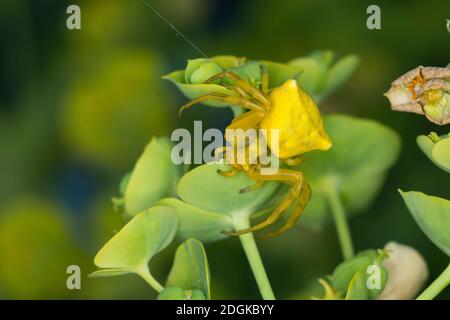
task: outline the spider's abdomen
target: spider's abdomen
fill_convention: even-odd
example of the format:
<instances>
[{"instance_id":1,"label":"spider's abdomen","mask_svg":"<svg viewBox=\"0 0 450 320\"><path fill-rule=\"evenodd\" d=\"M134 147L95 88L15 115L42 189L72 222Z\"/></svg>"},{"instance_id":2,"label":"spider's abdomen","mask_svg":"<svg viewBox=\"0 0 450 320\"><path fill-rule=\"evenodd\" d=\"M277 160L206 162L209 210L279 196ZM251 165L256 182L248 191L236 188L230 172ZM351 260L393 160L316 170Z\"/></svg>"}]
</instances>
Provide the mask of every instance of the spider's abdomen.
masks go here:
<instances>
[{"instance_id":1,"label":"spider's abdomen","mask_svg":"<svg viewBox=\"0 0 450 320\"><path fill-rule=\"evenodd\" d=\"M279 144L277 156L281 159L292 157L313 150L326 150L330 148L332 144L330 139L325 131L321 115L317 106L310 96L301 89L295 80L288 80L282 85L276 88L271 91L269 97L271 101L271 109L260 124L260 127L267 130L268 136L267 138L269 146L274 153L276 149L273 146L275 142L270 139L272 129L279 129Z\"/></svg>"}]
</instances>

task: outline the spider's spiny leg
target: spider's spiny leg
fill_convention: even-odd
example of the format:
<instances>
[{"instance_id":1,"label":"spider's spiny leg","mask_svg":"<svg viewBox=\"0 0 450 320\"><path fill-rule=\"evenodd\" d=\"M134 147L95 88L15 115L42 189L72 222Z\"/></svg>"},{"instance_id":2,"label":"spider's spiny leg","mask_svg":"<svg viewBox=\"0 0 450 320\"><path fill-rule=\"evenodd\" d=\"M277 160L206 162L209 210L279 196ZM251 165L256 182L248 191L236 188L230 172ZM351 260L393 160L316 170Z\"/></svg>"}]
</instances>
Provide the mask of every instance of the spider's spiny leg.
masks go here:
<instances>
[{"instance_id":1,"label":"spider's spiny leg","mask_svg":"<svg viewBox=\"0 0 450 320\"><path fill-rule=\"evenodd\" d=\"M227 83L222 83L223 86L231 90L235 91L242 97L247 98L251 98L251 96L241 88L237 86L233 85L225 84Z\"/></svg>"},{"instance_id":2,"label":"spider's spiny leg","mask_svg":"<svg viewBox=\"0 0 450 320\"><path fill-rule=\"evenodd\" d=\"M217 169L217 174L218 174L225 177L232 177L236 175L237 174L237 170L233 167L230 169L232 170L226 171L219 169Z\"/></svg>"},{"instance_id":3,"label":"spider's spiny leg","mask_svg":"<svg viewBox=\"0 0 450 320\"><path fill-rule=\"evenodd\" d=\"M231 105L236 105L252 110L257 110L263 112L264 108L257 104L252 102L249 100L241 97L222 94L212 93L210 94L206 94L199 97L182 106L179 111L178 116L180 117L182 112L186 109L190 108L196 104L206 101L213 101L225 103Z\"/></svg>"},{"instance_id":4,"label":"spider's spiny leg","mask_svg":"<svg viewBox=\"0 0 450 320\"><path fill-rule=\"evenodd\" d=\"M298 203L297 203L293 213L288 219L285 225L279 229L275 231L259 237L264 239L273 237L278 235L292 228L300 217L304 210L311 196L311 189L309 184L305 183L304 187L299 197Z\"/></svg>"},{"instance_id":5,"label":"spider's spiny leg","mask_svg":"<svg viewBox=\"0 0 450 320\"><path fill-rule=\"evenodd\" d=\"M283 181L289 180L296 179L297 183L294 184L289 194L269 216L267 219L251 227L241 230L234 232L227 232L223 231L224 234L234 236L238 236L247 233L257 231L269 226L277 221L281 216L291 205L293 201L298 198L303 188L303 175L299 172L283 169L279 169L284 171L280 174L276 175L266 176L261 175L260 177L267 177L266 179L260 179L264 181L273 180ZM268 177L272 177L272 179L268 178Z\"/></svg>"},{"instance_id":6,"label":"spider's spiny leg","mask_svg":"<svg viewBox=\"0 0 450 320\"><path fill-rule=\"evenodd\" d=\"M256 129L260 122L264 119L265 113L254 110L250 110L250 111L243 114L233 119L231 123L226 129L242 129L246 130L247 129L254 128Z\"/></svg>"},{"instance_id":7,"label":"spider's spiny leg","mask_svg":"<svg viewBox=\"0 0 450 320\"><path fill-rule=\"evenodd\" d=\"M258 89L253 86L253 85L236 74L232 72L228 71L224 71L215 75L208 79L205 83L210 83L214 81L219 79L228 78L234 81L236 86L241 88L251 95L253 97L260 102L267 108L270 104L269 99L265 95L265 94Z\"/></svg>"},{"instance_id":8,"label":"spider's spiny leg","mask_svg":"<svg viewBox=\"0 0 450 320\"><path fill-rule=\"evenodd\" d=\"M255 190L263 186L265 182L261 180L258 181L252 185L246 187L240 190L239 189L239 193L244 193Z\"/></svg>"}]
</instances>

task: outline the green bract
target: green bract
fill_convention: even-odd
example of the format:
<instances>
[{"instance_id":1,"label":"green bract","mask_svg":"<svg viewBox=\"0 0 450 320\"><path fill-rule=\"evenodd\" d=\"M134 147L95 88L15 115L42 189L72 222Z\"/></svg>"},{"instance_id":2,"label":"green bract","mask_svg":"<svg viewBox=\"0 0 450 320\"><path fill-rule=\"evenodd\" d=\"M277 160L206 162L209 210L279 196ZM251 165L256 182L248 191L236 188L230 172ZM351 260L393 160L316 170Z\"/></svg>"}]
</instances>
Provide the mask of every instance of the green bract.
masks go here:
<instances>
[{"instance_id":1,"label":"green bract","mask_svg":"<svg viewBox=\"0 0 450 320\"><path fill-rule=\"evenodd\" d=\"M448 255L450 256L450 234L449 230L450 222L450 201L442 198L427 195L423 193L415 191L405 192L399 190L409 210L417 223L422 230L432 242Z\"/></svg>"},{"instance_id":2,"label":"green bract","mask_svg":"<svg viewBox=\"0 0 450 320\"><path fill-rule=\"evenodd\" d=\"M217 173L218 169L225 171L231 170L228 165L214 164L207 164L198 167L187 173L180 180L177 187L177 193L184 202L202 209L221 214L225 214L233 218L237 216L249 216L259 210L262 210L265 204L271 197L274 193L278 185L277 183L268 182L262 187L254 191L243 193L239 193L240 190L255 183L255 181L247 177L244 172L239 172L233 177L226 177L222 176Z\"/></svg>"},{"instance_id":3,"label":"green bract","mask_svg":"<svg viewBox=\"0 0 450 320\"><path fill-rule=\"evenodd\" d=\"M334 271L330 279L332 284L341 294L345 294L347 300L375 299L382 292L387 280L387 271L382 264L382 262L386 255L382 250L368 250L361 252L354 257L341 263ZM380 273L380 288L369 289L367 285L368 279L371 275L369 268L369 266L378 266Z\"/></svg>"},{"instance_id":4,"label":"green bract","mask_svg":"<svg viewBox=\"0 0 450 320\"><path fill-rule=\"evenodd\" d=\"M333 147L327 152L314 151L305 155L307 161L299 166L299 170L303 171L312 188L312 197L306 208L302 222L312 227L317 227L331 219L328 203L330 192L336 193L342 201L347 213L355 213L366 208L376 196L384 181L387 171L397 159L400 148L400 139L394 131L383 125L371 120L361 119L343 115L331 115L324 118L325 127L333 143Z\"/></svg>"},{"instance_id":5,"label":"green bract","mask_svg":"<svg viewBox=\"0 0 450 320\"><path fill-rule=\"evenodd\" d=\"M173 207L177 212L179 220L179 226L177 234L177 237L181 239L186 239L190 237L194 237L204 242L214 241L222 239L227 237L221 232L224 230L230 230L232 227L232 222L230 217L221 213L203 209L186 203L176 198L167 198L160 201L159 204Z\"/></svg>"},{"instance_id":6,"label":"green bract","mask_svg":"<svg viewBox=\"0 0 450 320\"><path fill-rule=\"evenodd\" d=\"M417 143L420 148L431 161L437 166L446 171L450 173L450 134L444 135L439 137L435 134L431 133L429 136L421 135L417 137Z\"/></svg>"},{"instance_id":7,"label":"green bract","mask_svg":"<svg viewBox=\"0 0 450 320\"><path fill-rule=\"evenodd\" d=\"M138 214L131 220L113 237L107 242L97 254L94 260L95 265L102 269L90 274L93 276L113 276L128 273L135 273L146 279L149 275L148 263L152 257L169 245L174 237L177 227L177 216L173 208L162 206L156 206Z\"/></svg>"},{"instance_id":8,"label":"green bract","mask_svg":"<svg viewBox=\"0 0 450 320\"><path fill-rule=\"evenodd\" d=\"M295 59L289 62L290 65L298 66L302 69L302 73L296 78L302 88L311 95L312 95L317 102L320 102L339 86L349 79L356 69L359 63L359 58L355 55L348 55L337 61L333 64L335 54L331 51L316 51L308 56Z\"/></svg>"},{"instance_id":9,"label":"green bract","mask_svg":"<svg viewBox=\"0 0 450 320\"><path fill-rule=\"evenodd\" d=\"M202 291L196 290L185 290L181 288L176 287L173 287L165 289L158 295L157 300L205 300L206 298Z\"/></svg>"},{"instance_id":10,"label":"green bract","mask_svg":"<svg viewBox=\"0 0 450 320\"><path fill-rule=\"evenodd\" d=\"M125 176L121 182L120 189L124 196L123 200L125 209L128 214L133 216L142 211L149 208L163 197L174 195L175 185L182 173L182 168L171 161L171 151L172 145L168 138L163 137L152 139L137 162L131 174Z\"/></svg>"},{"instance_id":11,"label":"green bract","mask_svg":"<svg viewBox=\"0 0 450 320\"><path fill-rule=\"evenodd\" d=\"M174 262L166 283L166 288L177 287L184 289L202 293L204 299L205 297L210 300L210 278L208 262L202 243L192 238L187 240L179 246L176 252Z\"/></svg>"}]
</instances>

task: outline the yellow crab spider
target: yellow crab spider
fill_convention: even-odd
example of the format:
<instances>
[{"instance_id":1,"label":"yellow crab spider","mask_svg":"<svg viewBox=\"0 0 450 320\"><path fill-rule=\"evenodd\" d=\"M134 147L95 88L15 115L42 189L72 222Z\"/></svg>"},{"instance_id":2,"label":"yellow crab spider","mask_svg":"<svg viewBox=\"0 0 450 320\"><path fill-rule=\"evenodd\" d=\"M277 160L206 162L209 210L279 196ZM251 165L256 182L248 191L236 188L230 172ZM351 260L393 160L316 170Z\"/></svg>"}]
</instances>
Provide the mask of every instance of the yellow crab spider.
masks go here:
<instances>
[{"instance_id":1,"label":"yellow crab spider","mask_svg":"<svg viewBox=\"0 0 450 320\"><path fill-rule=\"evenodd\" d=\"M314 150L326 150L330 148L332 143L325 131L320 113L317 106L311 97L301 89L295 80L288 80L278 87L268 90L269 76L262 68L262 75L261 88L257 88L233 72L226 71L215 75L206 81L207 84L218 80L222 81L226 78L232 81L234 85L226 85L229 89L235 91L236 95L212 93L201 96L182 106L180 112L196 104L207 101L221 102L228 105L240 106L248 111L233 120L227 129L264 129L267 144L273 155L288 165L298 164L302 159L300 155L306 152ZM311 189L302 172L290 169L281 168L274 174L261 174L261 169L265 166L259 160L255 164L231 162L231 170L227 172L217 172L226 177L233 176L238 171L243 171L247 176L256 181L254 185L244 188L239 192L248 192L260 187L267 181L277 181L291 186L289 194L282 200L278 206L264 221L245 229L234 232L223 231L228 235L237 236L247 233L260 230L273 224L297 201L293 212L286 222L280 229L265 236L266 237L276 236L292 227L301 215L311 196ZM274 129L278 130L278 141L272 141L270 132ZM228 148L237 148L233 140L225 135L225 139L231 144ZM243 147L248 149L252 146L247 144ZM273 143L278 143L277 148L273 148ZM276 154L273 150L279 150Z\"/></svg>"}]
</instances>

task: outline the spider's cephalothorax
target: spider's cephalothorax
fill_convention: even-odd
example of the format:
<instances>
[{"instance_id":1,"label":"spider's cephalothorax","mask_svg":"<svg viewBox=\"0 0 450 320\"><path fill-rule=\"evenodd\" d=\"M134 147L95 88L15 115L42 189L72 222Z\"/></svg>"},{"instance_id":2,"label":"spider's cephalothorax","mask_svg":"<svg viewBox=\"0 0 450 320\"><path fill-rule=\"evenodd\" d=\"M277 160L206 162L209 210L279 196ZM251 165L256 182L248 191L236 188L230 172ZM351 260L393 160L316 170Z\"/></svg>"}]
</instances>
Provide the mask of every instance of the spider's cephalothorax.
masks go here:
<instances>
[{"instance_id":1,"label":"spider's cephalothorax","mask_svg":"<svg viewBox=\"0 0 450 320\"><path fill-rule=\"evenodd\" d=\"M207 83L227 79L232 81L233 85L224 84L236 94L230 95L214 93L203 95L189 102L181 108L180 112L198 103L208 101L221 102L228 105L239 106L249 111L235 118L227 128L227 132L233 129L264 129L267 144L273 155L288 165L298 164L301 160L300 155L311 150L328 150L331 146L331 141L324 129L321 115L316 104L310 96L301 89L295 80L289 80L280 86L269 91L268 87L269 79L267 73L262 72L261 88L257 88L234 73L230 72L222 72L208 79ZM261 174L262 163L239 163L239 161L231 161L232 171L218 173L227 176L232 176L238 171L244 171L248 177L256 181L254 185L244 188L241 192L251 191L261 186L266 181L278 181L290 185L291 189L289 194L265 220L249 228L233 232L224 232L230 235L238 235L259 230L276 222L293 203L297 201L295 209L282 228L266 236L275 236L285 231L294 225L306 206L311 196L311 190L302 173L293 169L279 168L275 174ZM225 134L225 138L230 145L226 148L234 148L234 154L238 157L242 149L254 148L258 141L243 146L237 144L234 139ZM277 129L277 141L273 141L271 131Z\"/></svg>"}]
</instances>

